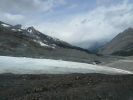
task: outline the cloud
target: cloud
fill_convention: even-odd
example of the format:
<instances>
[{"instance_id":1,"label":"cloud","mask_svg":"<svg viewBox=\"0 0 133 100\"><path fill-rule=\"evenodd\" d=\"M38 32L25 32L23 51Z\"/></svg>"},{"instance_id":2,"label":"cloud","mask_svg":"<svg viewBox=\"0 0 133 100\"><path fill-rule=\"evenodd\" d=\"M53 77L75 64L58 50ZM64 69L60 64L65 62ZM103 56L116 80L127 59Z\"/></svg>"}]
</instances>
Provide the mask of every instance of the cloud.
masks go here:
<instances>
[{"instance_id":1,"label":"cloud","mask_svg":"<svg viewBox=\"0 0 133 100\"><path fill-rule=\"evenodd\" d=\"M44 14L50 12L55 9L55 8L59 6L64 5L66 4L65 0L1 0L0 3L0 20L11 24L24 24L32 22L32 20L30 19L32 19L38 22L39 16L41 16L41 14Z\"/></svg>"},{"instance_id":2,"label":"cloud","mask_svg":"<svg viewBox=\"0 0 133 100\"><path fill-rule=\"evenodd\" d=\"M12 12L21 13L19 12L23 13L27 13L44 12L51 10L60 5L66 4L65 3L65 1L63 0L1 0L0 6L0 10L3 11L8 12Z\"/></svg>"},{"instance_id":3,"label":"cloud","mask_svg":"<svg viewBox=\"0 0 133 100\"><path fill-rule=\"evenodd\" d=\"M45 33L48 33L48 35L54 36L73 44L78 45L85 48L91 47L94 44L98 43L98 41L102 43L110 40L119 33L129 27L132 27L133 25L133 19L132 21L133 15L133 4L129 4L128 2L124 2L114 6L112 5L108 7L102 6L100 6L95 9L91 11L87 12L77 15L75 15L68 19L62 20L59 22L40 23L38 23L38 28Z\"/></svg>"},{"instance_id":4,"label":"cloud","mask_svg":"<svg viewBox=\"0 0 133 100\"><path fill-rule=\"evenodd\" d=\"M109 6L114 5L118 3L122 3L124 1L124 2L128 0L97 0L96 0L97 6L107 6L105 7Z\"/></svg>"},{"instance_id":5,"label":"cloud","mask_svg":"<svg viewBox=\"0 0 133 100\"><path fill-rule=\"evenodd\" d=\"M133 4L128 2L128 0L123 0L123 2L115 3L113 3L117 0L97 0L96 5L97 3L97 7L95 7L95 9L82 12L79 12L75 14L62 13L58 15L56 7L57 9L64 10L60 7L63 6L68 7L69 5L69 10L74 9L78 9L77 3L67 4L67 0L1 0L0 7L0 15L1 13L0 20L15 24L16 23L21 23L26 26L34 26L39 30L40 30L46 34L60 39L68 42L75 45L86 48L92 47L94 44L98 44L106 42L110 40L119 33L129 27L133 27L133 19L132 21L133 15ZM49 17L45 19L46 13L52 11L51 17ZM57 13L56 17L53 13Z\"/></svg>"},{"instance_id":6,"label":"cloud","mask_svg":"<svg viewBox=\"0 0 133 100\"><path fill-rule=\"evenodd\" d=\"M13 14L4 12L0 12L0 16L1 14L0 19L0 20L5 22L14 24L19 23L20 23L20 20L22 22L26 20L25 16L24 16L20 14Z\"/></svg>"}]
</instances>

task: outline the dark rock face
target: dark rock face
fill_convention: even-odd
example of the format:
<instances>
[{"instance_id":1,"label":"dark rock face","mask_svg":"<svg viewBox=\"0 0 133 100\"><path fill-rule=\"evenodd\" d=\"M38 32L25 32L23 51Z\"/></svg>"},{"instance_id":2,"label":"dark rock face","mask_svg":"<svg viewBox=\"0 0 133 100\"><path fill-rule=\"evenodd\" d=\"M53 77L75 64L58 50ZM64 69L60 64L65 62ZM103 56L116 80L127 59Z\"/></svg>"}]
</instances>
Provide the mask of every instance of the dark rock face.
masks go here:
<instances>
[{"instance_id":1,"label":"dark rock face","mask_svg":"<svg viewBox=\"0 0 133 100\"><path fill-rule=\"evenodd\" d=\"M74 59L76 60L84 57L85 59L87 58L91 58L88 56L92 55L87 50L74 46L73 46L68 43L55 38L53 38L40 32L33 27L30 27L26 29L21 29L21 25L18 25L14 26L1 22L0 23L0 55L12 56L16 56L33 57L41 58L43 57L48 58L66 59L70 59L70 60Z\"/></svg>"},{"instance_id":2,"label":"dark rock face","mask_svg":"<svg viewBox=\"0 0 133 100\"><path fill-rule=\"evenodd\" d=\"M133 76L131 75L115 75L117 76L112 75L92 74L79 74L59 75L18 75L6 74L2 74L4 75L0 75L0 100L133 100L133 85L132 87L133 81Z\"/></svg>"},{"instance_id":3,"label":"dark rock face","mask_svg":"<svg viewBox=\"0 0 133 100\"><path fill-rule=\"evenodd\" d=\"M99 53L104 54L110 54L124 56L129 56L133 55L133 28L130 28L128 29L123 32L119 34L110 42L103 47L99 52Z\"/></svg>"}]
</instances>

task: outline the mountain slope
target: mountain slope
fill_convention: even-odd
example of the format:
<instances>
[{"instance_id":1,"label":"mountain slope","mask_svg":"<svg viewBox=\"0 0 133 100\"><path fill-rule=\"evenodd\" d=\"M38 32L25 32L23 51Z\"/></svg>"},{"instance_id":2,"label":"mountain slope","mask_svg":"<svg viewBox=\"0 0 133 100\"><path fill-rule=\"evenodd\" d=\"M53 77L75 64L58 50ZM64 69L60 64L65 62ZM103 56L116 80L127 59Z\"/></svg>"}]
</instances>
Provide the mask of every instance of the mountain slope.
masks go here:
<instances>
[{"instance_id":1,"label":"mountain slope","mask_svg":"<svg viewBox=\"0 0 133 100\"><path fill-rule=\"evenodd\" d=\"M110 42L103 47L99 52L99 53L104 54L110 54L124 56L129 56L133 55L133 28L129 28L123 32L119 34Z\"/></svg>"},{"instance_id":2,"label":"mountain slope","mask_svg":"<svg viewBox=\"0 0 133 100\"><path fill-rule=\"evenodd\" d=\"M73 46L65 42L58 39L53 38L42 33L38 31L32 27L30 27L26 29L22 29L21 26L22 25L17 25L13 26L2 22L0 22L0 55L16 56L31 57L38 57L58 59L70 59L79 60L80 58L89 59L87 58L92 59L90 56L92 55L88 53L90 52L86 50L75 46Z\"/></svg>"}]
</instances>

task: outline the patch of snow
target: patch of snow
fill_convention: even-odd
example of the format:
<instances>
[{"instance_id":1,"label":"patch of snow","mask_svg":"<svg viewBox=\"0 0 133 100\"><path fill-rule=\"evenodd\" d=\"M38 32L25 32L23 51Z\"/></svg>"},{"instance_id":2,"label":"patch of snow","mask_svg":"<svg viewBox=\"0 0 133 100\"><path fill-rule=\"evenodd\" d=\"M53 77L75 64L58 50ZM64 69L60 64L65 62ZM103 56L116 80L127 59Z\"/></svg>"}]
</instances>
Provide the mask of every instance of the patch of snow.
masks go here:
<instances>
[{"instance_id":1,"label":"patch of snow","mask_svg":"<svg viewBox=\"0 0 133 100\"><path fill-rule=\"evenodd\" d=\"M55 49L57 47L51 46L52 49Z\"/></svg>"},{"instance_id":2,"label":"patch of snow","mask_svg":"<svg viewBox=\"0 0 133 100\"><path fill-rule=\"evenodd\" d=\"M28 27L27 29L26 27L27 32L31 33L32 35L33 31L33 28L32 27Z\"/></svg>"},{"instance_id":3,"label":"patch of snow","mask_svg":"<svg viewBox=\"0 0 133 100\"><path fill-rule=\"evenodd\" d=\"M39 42L40 45L45 47L49 47L49 45L42 43L44 42Z\"/></svg>"},{"instance_id":4,"label":"patch of snow","mask_svg":"<svg viewBox=\"0 0 133 100\"><path fill-rule=\"evenodd\" d=\"M5 27L10 27L10 25L4 24L0 24Z\"/></svg>"},{"instance_id":5,"label":"patch of snow","mask_svg":"<svg viewBox=\"0 0 133 100\"><path fill-rule=\"evenodd\" d=\"M19 29L18 29L19 32L23 30Z\"/></svg>"},{"instance_id":6,"label":"patch of snow","mask_svg":"<svg viewBox=\"0 0 133 100\"><path fill-rule=\"evenodd\" d=\"M26 31L30 32L28 33L30 33L34 32L30 29Z\"/></svg>"},{"instance_id":7,"label":"patch of snow","mask_svg":"<svg viewBox=\"0 0 133 100\"><path fill-rule=\"evenodd\" d=\"M12 29L10 30L17 31L16 29Z\"/></svg>"},{"instance_id":8,"label":"patch of snow","mask_svg":"<svg viewBox=\"0 0 133 100\"><path fill-rule=\"evenodd\" d=\"M15 29L13 28L10 30L15 31L19 31L19 32L23 30L19 29Z\"/></svg>"},{"instance_id":9,"label":"patch of snow","mask_svg":"<svg viewBox=\"0 0 133 100\"><path fill-rule=\"evenodd\" d=\"M52 44L52 46L56 47L56 44Z\"/></svg>"},{"instance_id":10,"label":"patch of snow","mask_svg":"<svg viewBox=\"0 0 133 100\"><path fill-rule=\"evenodd\" d=\"M44 40L42 41L46 42L48 41Z\"/></svg>"},{"instance_id":11,"label":"patch of snow","mask_svg":"<svg viewBox=\"0 0 133 100\"><path fill-rule=\"evenodd\" d=\"M36 42L40 44L40 46L52 48L54 49L56 47L48 45L40 41L34 40Z\"/></svg>"},{"instance_id":12,"label":"patch of snow","mask_svg":"<svg viewBox=\"0 0 133 100\"><path fill-rule=\"evenodd\" d=\"M68 61L57 60L47 59L37 59L33 58L17 57L12 57L4 56L0 56L0 73L7 73L24 74L59 74L76 73L95 73L112 74L133 74L132 72L124 70L114 68L105 66L94 65L85 63L74 62Z\"/></svg>"}]
</instances>

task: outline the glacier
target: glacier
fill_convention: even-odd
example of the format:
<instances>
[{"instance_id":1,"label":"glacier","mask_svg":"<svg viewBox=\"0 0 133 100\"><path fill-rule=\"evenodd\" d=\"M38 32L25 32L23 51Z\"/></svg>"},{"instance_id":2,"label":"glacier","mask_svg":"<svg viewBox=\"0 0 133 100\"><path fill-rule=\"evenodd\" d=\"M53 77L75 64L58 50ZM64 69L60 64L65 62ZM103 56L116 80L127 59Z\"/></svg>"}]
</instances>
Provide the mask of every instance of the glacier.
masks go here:
<instances>
[{"instance_id":1,"label":"glacier","mask_svg":"<svg viewBox=\"0 0 133 100\"><path fill-rule=\"evenodd\" d=\"M128 71L120 69L104 66L90 64L77 62L65 61L61 60L45 59L30 58L20 57L1 56L0 57L0 73L5 73L22 74L62 74L79 73L94 73L111 74L133 74L133 72Z\"/></svg>"}]
</instances>

